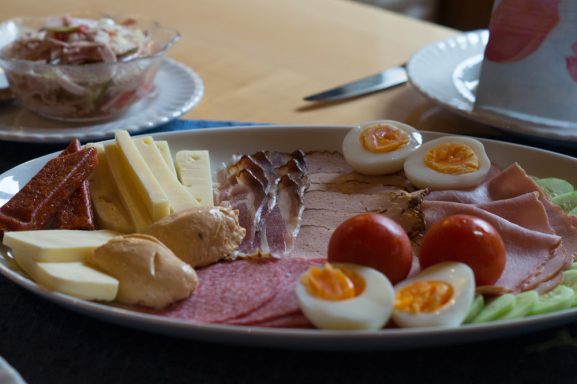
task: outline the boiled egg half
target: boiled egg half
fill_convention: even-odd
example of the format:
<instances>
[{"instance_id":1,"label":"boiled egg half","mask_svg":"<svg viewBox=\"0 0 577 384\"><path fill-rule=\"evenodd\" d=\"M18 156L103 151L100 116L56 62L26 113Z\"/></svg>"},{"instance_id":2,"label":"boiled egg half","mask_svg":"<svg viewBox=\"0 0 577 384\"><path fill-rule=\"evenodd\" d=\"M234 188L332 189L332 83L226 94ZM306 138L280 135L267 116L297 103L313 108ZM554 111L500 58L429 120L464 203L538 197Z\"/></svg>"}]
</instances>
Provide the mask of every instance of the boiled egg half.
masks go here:
<instances>
[{"instance_id":1,"label":"boiled egg half","mask_svg":"<svg viewBox=\"0 0 577 384\"><path fill-rule=\"evenodd\" d=\"M343 140L342 149L344 157L349 165L357 172L368 175L382 175L402 171L404 161L422 142L422 136L416 129L408 125L393 120L369 121L352 129Z\"/></svg>"},{"instance_id":2,"label":"boiled egg half","mask_svg":"<svg viewBox=\"0 0 577 384\"><path fill-rule=\"evenodd\" d=\"M321 267L312 267L301 276L297 284L296 291L301 310L314 326L321 329L342 330L373 330L382 328L389 319L393 308L393 287L387 278L381 273L371 268L349 263L330 264L328 263Z\"/></svg>"},{"instance_id":3,"label":"boiled egg half","mask_svg":"<svg viewBox=\"0 0 577 384\"><path fill-rule=\"evenodd\" d=\"M392 316L395 323L401 327L455 327L460 325L466 317L472 305L475 291L474 275L472 269L464 263L454 262L444 262L429 267L413 277L405 280L395 286L394 310Z\"/></svg>"},{"instance_id":4,"label":"boiled egg half","mask_svg":"<svg viewBox=\"0 0 577 384\"><path fill-rule=\"evenodd\" d=\"M427 142L409 156L403 165L406 176L412 184L418 188L429 188L433 190L467 188L477 186L484 180L490 169L491 163L481 142L473 138L458 136L446 136Z\"/></svg>"}]
</instances>

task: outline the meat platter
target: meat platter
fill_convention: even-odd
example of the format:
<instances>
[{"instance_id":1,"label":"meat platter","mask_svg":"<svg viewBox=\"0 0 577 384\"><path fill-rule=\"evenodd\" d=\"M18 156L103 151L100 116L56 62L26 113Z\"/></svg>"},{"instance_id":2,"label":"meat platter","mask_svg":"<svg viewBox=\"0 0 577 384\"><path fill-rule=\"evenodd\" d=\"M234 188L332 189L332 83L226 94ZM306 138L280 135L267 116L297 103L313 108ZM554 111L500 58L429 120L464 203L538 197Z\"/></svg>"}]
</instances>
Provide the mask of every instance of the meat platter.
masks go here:
<instances>
[{"instance_id":1,"label":"meat platter","mask_svg":"<svg viewBox=\"0 0 577 384\"><path fill-rule=\"evenodd\" d=\"M75 299L69 296L44 289L16 270L4 247L0 264L0 271L4 276L27 289L62 306L108 321L131 327L183 337L247 345L260 345L283 348L342 349L395 349L431 345L442 345L511 335L554 326L577 319L577 311L572 309L515 320L491 323L473 324L451 329L386 329L362 332L303 329L265 328L253 326L198 324L140 313L119 306L102 304ZM305 151L340 150L343 139L351 127L345 126L269 126L265 127L245 127L230 129L215 129L164 134L154 138L168 141L172 150L177 151L189 148L210 149L213 170L230 161L232 154L251 153L264 149L290 153L297 149ZM571 168L577 166L577 161L569 157L529 148L505 143L483 140L485 148L493 163L502 169L518 161L527 172L536 177L559 177L576 184ZM3 174L0 178L1 198L6 200L16 193L44 164L52 155L23 164ZM429 140L438 137L437 133L423 133L424 139Z\"/></svg>"}]
</instances>

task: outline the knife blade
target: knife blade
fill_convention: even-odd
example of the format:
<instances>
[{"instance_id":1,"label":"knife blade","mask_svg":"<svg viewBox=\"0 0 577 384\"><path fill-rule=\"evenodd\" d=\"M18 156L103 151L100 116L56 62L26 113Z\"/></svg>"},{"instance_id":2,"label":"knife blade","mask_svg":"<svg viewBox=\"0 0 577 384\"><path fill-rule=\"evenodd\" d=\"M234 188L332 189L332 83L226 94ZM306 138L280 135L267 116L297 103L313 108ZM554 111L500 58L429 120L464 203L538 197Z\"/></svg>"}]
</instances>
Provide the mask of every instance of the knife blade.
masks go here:
<instances>
[{"instance_id":1,"label":"knife blade","mask_svg":"<svg viewBox=\"0 0 577 384\"><path fill-rule=\"evenodd\" d=\"M364 78L315 94L304 97L305 101L332 101L345 99L363 95L391 88L407 82L408 78L405 65L392 67L371 76Z\"/></svg>"}]
</instances>

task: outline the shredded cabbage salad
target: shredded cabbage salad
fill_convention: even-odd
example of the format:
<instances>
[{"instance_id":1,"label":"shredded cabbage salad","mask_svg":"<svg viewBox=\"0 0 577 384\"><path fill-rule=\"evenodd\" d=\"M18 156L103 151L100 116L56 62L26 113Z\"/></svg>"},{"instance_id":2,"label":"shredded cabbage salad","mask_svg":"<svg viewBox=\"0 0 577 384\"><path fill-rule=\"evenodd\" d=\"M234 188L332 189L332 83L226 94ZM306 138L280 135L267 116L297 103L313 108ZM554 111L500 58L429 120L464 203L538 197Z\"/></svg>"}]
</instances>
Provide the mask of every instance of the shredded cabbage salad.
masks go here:
<instances>
[{"instance_id":1,"label":"shredded cabbage salad","mask_svg":"<svg viewBox=\"0 0 577 384\"><path fill-rule=\"evenodd\" d=\"M70 121L109 118L125 110L135 102L154 90L153 80L162 60L156 53L160 47L150 31L144 30L134 18L118 22L110 18L93 19L66 17L48 19L39 30L27 30L14 42L2 52L3 64L12 90L23 106L45 116Z\"/></svg>"},{"instance_id":2,"label":"shredded cabbage salad","mask_svg":"<svg viewBox=\"0 0 577 384\"><path fill-rule=\"evenodd\" d=\"M136 23L134 19L127 19L118 24L112 18L103 18L98 20L64 17L56 19L51 19L46 26L37 31L26 32L12 46L8 54L11 58L33 61L40 61L51 64L68 64L77 65L102 62L110 63L129 60L150 54L152 50L153 43L147 33L134 27Z\"/></svg>"}]
</instances>

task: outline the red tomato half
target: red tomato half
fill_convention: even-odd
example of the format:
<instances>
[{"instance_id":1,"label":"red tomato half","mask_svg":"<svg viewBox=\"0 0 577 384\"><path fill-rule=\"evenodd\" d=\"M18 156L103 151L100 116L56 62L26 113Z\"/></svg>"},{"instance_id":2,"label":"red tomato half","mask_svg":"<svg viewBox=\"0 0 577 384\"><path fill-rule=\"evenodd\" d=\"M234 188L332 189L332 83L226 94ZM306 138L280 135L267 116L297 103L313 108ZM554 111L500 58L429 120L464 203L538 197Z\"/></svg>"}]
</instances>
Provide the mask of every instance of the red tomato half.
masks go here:
<instances>
[{"instance_id":1,"label":"red tomato half","mask_svg":"<svg viewBox=\"0 0 577 384\"><path fill-rule=\"evenodd\" d=\"M505 267L506 261L506 251L502 238L494 227L485 220L469 215L453 215L445 218L432 225L425 234L422 240L419 258L421 270L435 264L446 261L456 261L464 263L471 267L474 272L477 286L494 284L500 277Z\"/></svg>"},{"instance_id":2,"label":"red tomato half","mask_svg":"<svg viewBox=\"0 0 577 384\"><path fill-rule=\"evenodd\" d=\"M333 262L346 262L371 267L381 272L394 284L406 278L411 268L412 260L412 248L411 243L404 229L394 221L380 214L368 213L355 216L341 223L333 233L328 245L328 261Z\"/></svg>"}]
</instances>

